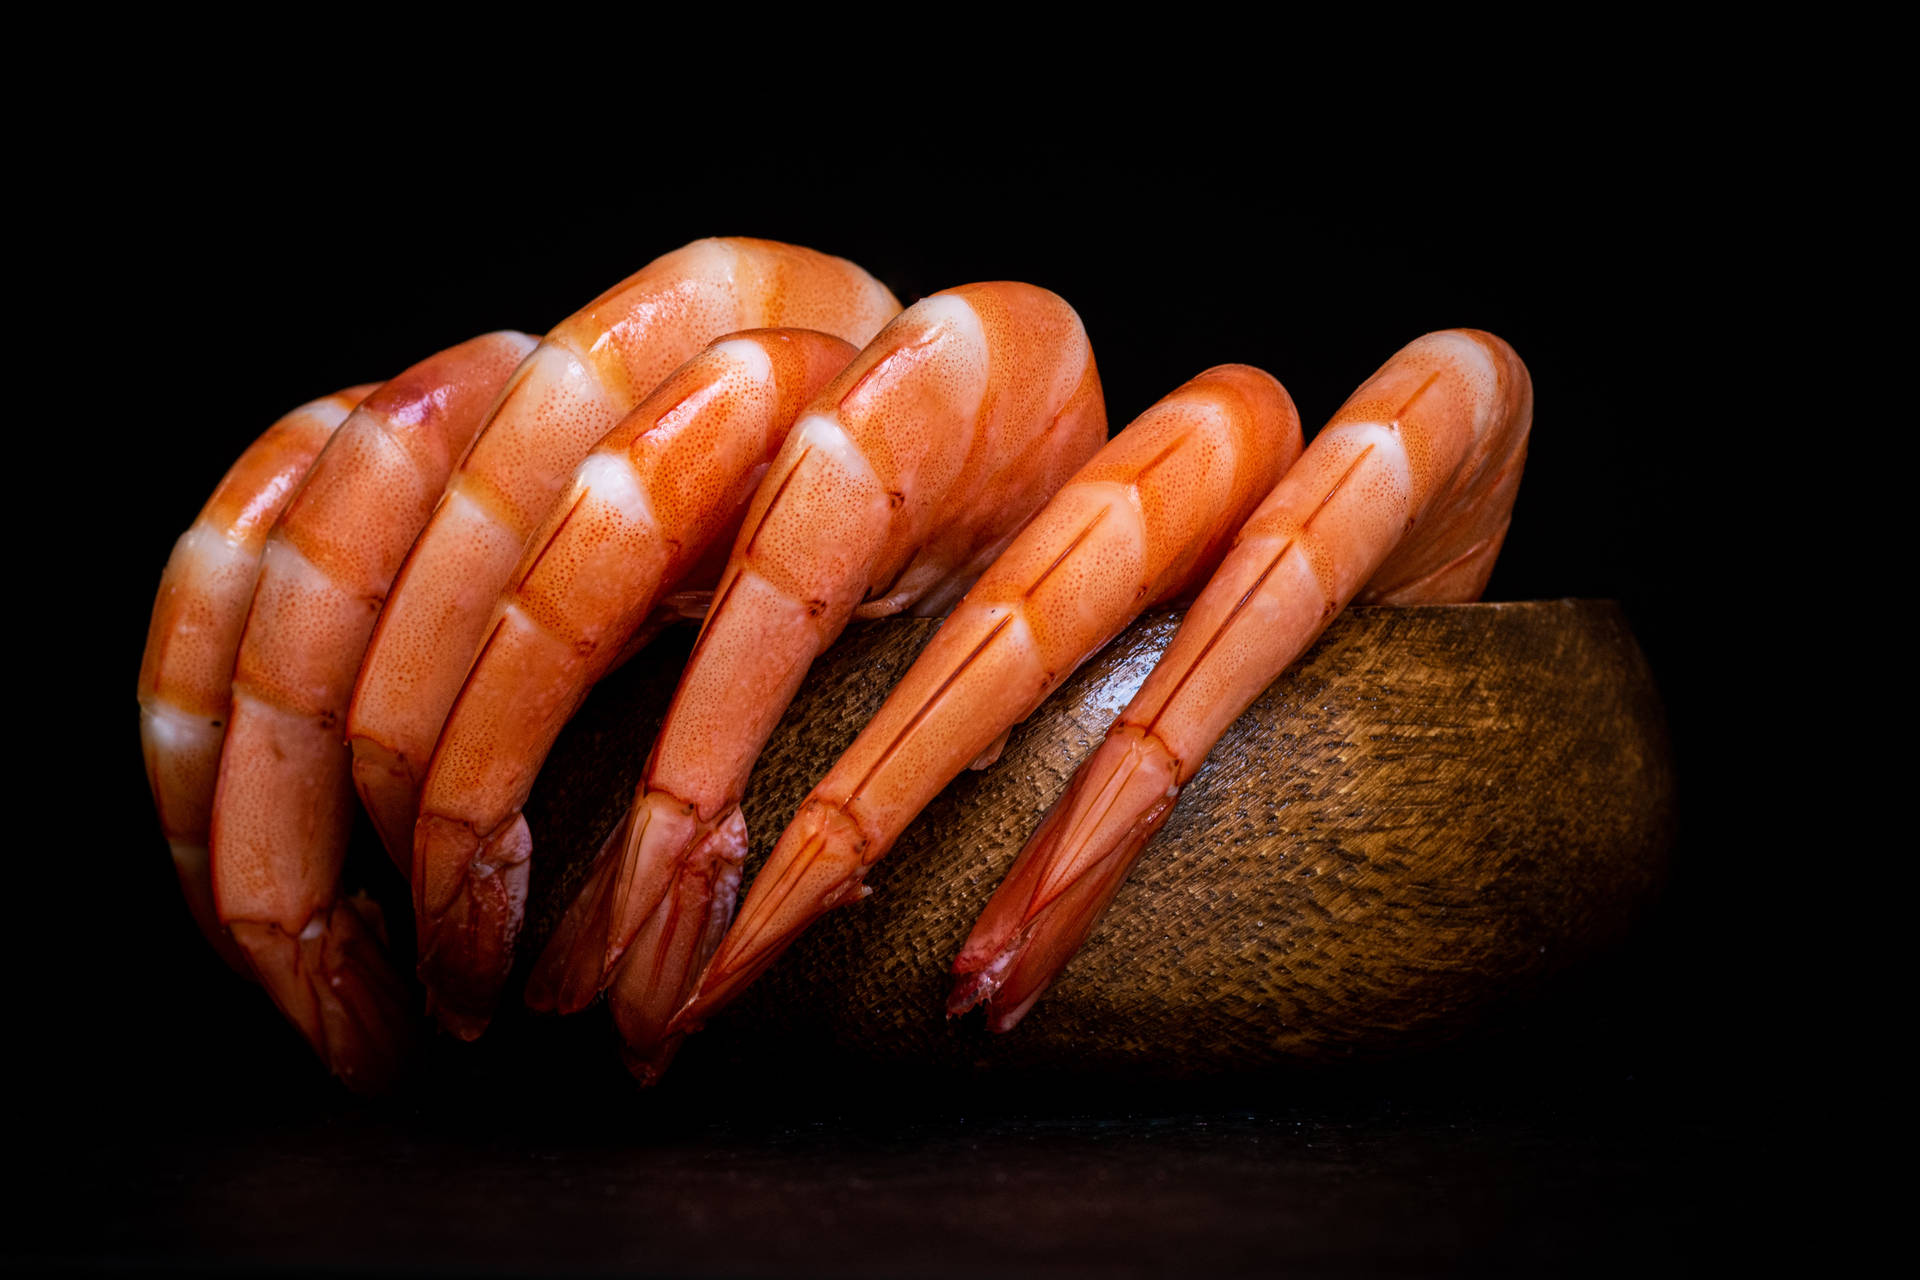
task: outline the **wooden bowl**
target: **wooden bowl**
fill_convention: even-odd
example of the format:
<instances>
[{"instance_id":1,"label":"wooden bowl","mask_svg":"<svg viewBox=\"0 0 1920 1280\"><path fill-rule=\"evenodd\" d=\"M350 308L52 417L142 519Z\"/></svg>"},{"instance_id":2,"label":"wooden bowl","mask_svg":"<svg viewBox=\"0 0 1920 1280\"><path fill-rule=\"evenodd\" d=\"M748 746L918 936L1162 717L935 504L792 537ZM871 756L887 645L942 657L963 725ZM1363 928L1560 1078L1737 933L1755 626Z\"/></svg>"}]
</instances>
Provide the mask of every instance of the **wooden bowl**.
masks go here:
<instances>
[{"instance_id":1,"label":"wooden bowl","mask_svg":"<svg viewBox=\"0 0 1920 1280\"><path fill-rule=\"evenodd\" d=\"M870 898L828 915L706 1033L744 1054L841 1054L894 1063L1203 1072L1393 1051L1442 1039L1620 935L1660 886L1673 829L1673 779L1661 705L1644 659L1615 603L1568 601L1350 610L1245 713L1216 747L1080 954L1017 1029L994 1037L979 1017L945 1018L949 961L1028 835L1173 636L1179 613L1149 614L1076 674L1013 736L997 765L953 782L869 876ZM524 961L535 954L586 871L587 857L624 808L691 641L691 631L667 639L601 686L556 747L527 811L536 844ZM743 808L752 834L751 877L803 796L871 716L938 624L903 618L855 627L816 666L760 761Z\"/></svg>"}]
</instances>

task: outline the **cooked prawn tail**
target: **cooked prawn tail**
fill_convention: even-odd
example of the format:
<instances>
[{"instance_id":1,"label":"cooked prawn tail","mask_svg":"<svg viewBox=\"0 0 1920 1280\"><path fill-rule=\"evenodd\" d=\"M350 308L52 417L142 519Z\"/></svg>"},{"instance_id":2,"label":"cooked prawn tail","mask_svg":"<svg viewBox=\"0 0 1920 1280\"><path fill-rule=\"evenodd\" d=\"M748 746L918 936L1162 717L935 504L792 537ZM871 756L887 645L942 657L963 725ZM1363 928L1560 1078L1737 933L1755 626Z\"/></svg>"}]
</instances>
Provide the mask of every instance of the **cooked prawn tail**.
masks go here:
<instances>
[{"instance_id":1,"label":"cooked prawn tail","mask_svg":"<svg viewBox=\"0 0 1920 1280\"><path fill-rule=\"evenodd\" d=\"M445 1029L468 1041L483 1033L511 969L514 943L522 923L526 902L532 841L525 820L518 812L484 837L462 822L425 814L416 828L416 908L425 924L420 937L418 974L427 988L429 1008ZM422 863L459 866L450 884L432 884L420 870Z\"/></svg>"},{"instance_id":2,"label":"cooked prawn tail","mask_svg":"<svg viewBox=\"0 0 1920 1280\"><path fill-rule=\"evenodd\" d=\"M633 966L635 973L656 973L664 985L657 996L639 997L635 983L624 986L640 1002L631 1020L638 1026L649 1021L654 1004L665 1001L669 1016L689 993L681 989L711 954L719 933L694 953L670 940L680 936L677 929L662 930L661 921L687 911L705 918L709 906L723 910L720 931L730 921L735 898L731 887L722 898L694 886L717 883L718 868L731 866L734 887L748 848L746 824L737 805L728 806L715 820L702 820L691 806L666 793L643 787L636 802L604 841L593 868L538 961L527 990L528 1004L539 1011L577 1013L615 980L631 947L666 948Z\"/></svg>"},{"instance_id":3,"label":"cooked prawn tail","mask_svg":"<svg viewBox=\"0 0 1920 1280\"><path fill-rule=\"evenodd\" d=\"M1166 821L1179 794L1178 763L1157 737L1129 726L1119 726L1075 777L1029 841L976 924L952 965L955 980L947 1002L948 1016L958 1016L986 1001L992 1031L1005 1032L1017 1023L1062 970L1102 916L1141 850Z\"/></svg>"},{"instance_id":4,"label":"cooked prawn tail","mask_svg":"<svg viewBox=\"0 0 1920 1280\"><path fill-rule=\"evenodd\" d=\"M602 974L609 979L629 947L639 940L670 894L685 894L690 872L696 880L711 877L695 868L730 865L737 871L747 854L748 838L744 817L737 805L729 806L713 820L704 820L664 792L649 791L632 810L614 897L621 909L604 951ZM725 918L731 920L733 900L729 894ZM700 961L712 952L710 945Z\"/></svg>"},{"instance_id":5,"label":"cooked prawn tail","mask_svg":"<svg viewBox=\"0 0 1920 1280\"><path fill-rule=\"evenodd\" d=\"M742 821L731 832L725 824L700 841L689 855L679 861L674 876L651 915L644 921L612 979L620 995L613 1002L616 1024L623 1043L623 1060L641 1085L654 1084L672 1059L683 1036L672 1029L674 1013L694 994L695 986L733 919L746 848Z\"/></svg>"},{"instance_id":6,"label":"cooked prawn tail","mask_svg":"<svg viewBox=\"0 0 1920 1280\"><path fill-rule=\"evenodd\" d=\"M395 1084L410 1056L414 1036L405 986L385 959L385 930L379 906L359 895L324 906L294 935L271 922L236 920L229 928L255 973L288 1020L298 1027L333 1073L358 1094L383 1094Z\"/></svg>"},{"instance_id":7,"label":"cooked prawn tail","mask_svg":"<svg viewBox=\"0 0 1920 1280\"><path fill-rule=\"evenodd\" d=\"M774 873L757 875L732 927L701 976L697 993L675 1016L668 1032L691 1033L765 971L814 921L833 908L867 896L863 875L882 852L842 804L809 796L769 856L767 867Z\"/></svg>"}]
</instances>

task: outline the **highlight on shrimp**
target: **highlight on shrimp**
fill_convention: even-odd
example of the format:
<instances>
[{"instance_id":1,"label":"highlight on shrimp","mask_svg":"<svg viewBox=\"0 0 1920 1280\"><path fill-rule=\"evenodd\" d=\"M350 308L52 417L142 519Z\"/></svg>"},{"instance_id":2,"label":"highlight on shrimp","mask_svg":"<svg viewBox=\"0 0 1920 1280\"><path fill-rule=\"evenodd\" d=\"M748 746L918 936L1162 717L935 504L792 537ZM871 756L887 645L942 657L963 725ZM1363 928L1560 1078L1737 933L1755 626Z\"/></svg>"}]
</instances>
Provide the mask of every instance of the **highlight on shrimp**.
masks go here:
<instances>
[{"instance_id":1,"label":"highlight on shrimp","mask_svg":"<svg viewBox=\"0 0 1920 1280\"><path fill-rule=\"evenodd\" d=\"M208 844L220 755L231 710L231 678L268 531L335 430L376 385L369 383L314 400L279 418L240 455L176 545L161 575L138 680L143 756L154 802L191 915L212 946L238 973L251 977L243 952L221 924L214 907Z\"/></svg>"},{"instance_id":2,"label":"highlight on shrimp","mask_svg":"<svg viewBox=\"0 0 1920 1280\"><path fill-rule=\"evenodd\" d=\"M674 1025L688 1031L737 995L825 911L863 896L865 876L934 797L971 762L979 768L996 756L1009 731L1145 609L1188 594L1216 567L1234 533L1301 452L1300 420L1285 389L1267 373L1243 364L1209 369L1153 405L1082 467L987 571L934 637L865 729L803 802L751 887L739 916Z\"/></svg>"},{"instance_id":3,"label":"highlight on shrimp","mask_svg":"<svg viewBox=\"0 0 1920 1280\"><path fill-rule=\"evenodd\" d=\"M266 990L334 1072L352 1087L377 1091L397 1073L409 1033L403 985L388 961L377 906L342 896L340 882L354 808L350 756L342 735L347 702L372 624L399 563L439 497L452 467L514 371L536 343L524 333L500 332L471 339L416 364L368 396L336 431L269 532L233 670L231 721L221 758L211 820L211 866L216 911Z\"/></svg>"},{"instance_id":4,"label":"highlight on shrimp","mask_svg":"<svg viewBox=\"0 0 1920 1280\"><path fill-rule=\"evenodd\" d=\"M1533 411L1532 383L1523 362L1503 340L1478 330L1450 330L1423 336L1399 352L1352 395L1253 514L1150 675L1029 840L957 955L948 1012L954 1016L984 1002L994 1031L1008 1031L1026 1014L1079 948L1221 734L1349 602L1400 604L1463 602L1479 598L1503 543L1522 470Z\"/></svg>"},{"instance_id":5,"label":"highlight on shrimp","mask_svg":"<svg viewBox=\"0 0 1920 1280\"><path fill-rule=\"evenodd\" d=\"M396 864L410 866L422 782L433 748L527 541L588 451L671 372L725 334L757 328L792 327L824 332L860 346L900 310L887 288L853 263L804 248L761 239L727 238L696 241L657 259L554 327L518 373L467 453L399 572L369 643L345 725L353 753L355 786Z\"/></svg>"},{"instance_id":6,"label":"highlight on shrimp","mask_svg":"<svg viewBox=\"0 0 1920 1280\"><path fill-rule=\"evenodd\" d=\"M1104 405L1090 346L1078 316L1059 296L1030 285L1002 282L964 286L933 295L903 313L828 385L797 423L755 496L703 627L643 773L628 819L607 839L591 877L538 964L527 995L534 1008L578 1009L606 985L631 1066L644 1073L665 1026L728 922L747 842L738 806L754 762L814 660L854 618L945 610L1105 438Z\"/></svg>"},{"instance_id":7,"label":"highlight on shrimp","mask_svg":"<svg viewBox=\"0 0 1920 1280\"><path fill-rule=\"evenodd\" d=\"M413 888L419 928L420 972L442 1025L469 1039L483 1031L509 971L526 895L532 840L520 811L551 746L593 685L651 633L650 619L700 615L753 493L802 408L857 354L854 346L830 335L793 328L733 334L710 346L668 377L589 452L521 556L428 764L414 839Z\"/></svg>"}]
</instances>

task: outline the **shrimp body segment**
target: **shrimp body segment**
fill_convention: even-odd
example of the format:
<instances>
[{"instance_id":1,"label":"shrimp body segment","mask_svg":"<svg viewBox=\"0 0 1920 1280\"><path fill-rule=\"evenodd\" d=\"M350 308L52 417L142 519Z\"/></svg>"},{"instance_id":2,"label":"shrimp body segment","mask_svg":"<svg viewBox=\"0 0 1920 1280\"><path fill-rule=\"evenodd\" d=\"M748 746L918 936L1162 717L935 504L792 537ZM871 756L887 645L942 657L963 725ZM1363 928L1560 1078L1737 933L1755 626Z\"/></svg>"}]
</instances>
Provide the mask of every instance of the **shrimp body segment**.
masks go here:
<instances>
[{"instance_id":1,"label":"shrimp body segment","mask_svg":"<svg viewBox=\"0 0 1920 1280\"><path fill-rule=\"evenodd\" d=\"M679 1023L690 1028L731 998L829 908L861 897L863 877L938 793L1146 608L1188 593L1217 565L1234 533L1301 452L1299 417L1284 387L1260 369L1231 364L1207 371L1156 403L1081 469L987 571L890 694L880 711L807 798L774 849Z\"/></svg>"},{"instance_id":2,"label":"shrimp body segment","mask_svg":"<svg viewBox=\"0 0 1920 1280\"><path fill-rule=\"evenodd\" d=\"M269 529L332 434L375 386L353 387L302 406L274 422L234 463L186 533L179 538L162 574L138 681L143 753L156 808L190 912L213 946L240 974L251 976L243 954L216 916L209 865L208 839L220 754L230 716L232 672Z\"/></svg>"},{"instance_id":3,"label":"shrimp body segment","mask_svg":"<svg viewBox=\"0 0 1920 1280\"><path fill-rule=\"evenodd\" d=\"M1104 404L1089 343L1077 314L1058 296L1034 286L1004 282L965 286L925 298L896 319L827 388L799 420L752 502L694 651L645 768L627 823L610 837L589 883L541 959L527 998L536 1007L578 1008L615 972L614 1012L635 1063L649 1051L729 920L748 837L738 807L755 760L813 662L855 616L878 617L910 609L932 613L947 608L1105 437Z\"/></svg>"},{"instance_id":4,"label":"shrimp body segment","mask_svg":"<svg viewBox=\"0 0 1920 1280\"><path fill-rule=\"evenodd\" d=\"M1484 331L1454 330L1425 335L1402 350L1353 394L1254 513L1153 671L1031 837L955 959L950 1015L986 1001L993 1030L1004 1031L1016 1024L1078 949L1220 735L1349 602L1428 603L1473 601L1483 589L1504 538L1524 459L1533 408L1529 372L1509 345Z\"/></svg>"},{"instance_id":5,"label":"shrimp body segment","mask_svg":"<svg viewBox=\"0 0 1920 1280\"><path fill-rule=\"evenodd\" d=\"M335 1072L354 1088L378 1089L394 1071L405 1026L401 985L384 956L374 907L342 901L338 884L354 810L349 759L342 730L353 680L378 610L404 554L440 495L452 466L535 340L504 331L475 338L416 364L366 398L334 435L269 533L233 676L233 710L212 815L212 870L217 910L264 986Z\"/></svg>"},{"instance_id":6,"label":"shrimp body segment","mask_svg":"<svg viewBox=\"0 0 1920 1280\"><path fill-rule=\"evenodd\" d=\"M521 558L429 763L415 835L413 881L420 942L420 970L441 1023L467 1039L483 1031L510 966L526 894L531 837L520 811L551 745L595 682L615 666L668 594L711 584L731 543L749 502L798 413L858 351L832 335L779 328L734 335L711 346L672 374L586 456Z\"/></svg>"},{"instance_id":7,"label":"shrimp body segment","mask_svg":"<svg viewBox=\"0 0 1920 1280\"><path fill-rule=\"evenodd\" d=\"M886 288L853 263L799 247L751 238L699 240L656 260L553 328L521 370L474 442L402 569L370 643L348 717L356 786L396 863L410 863L421 786L432 750L526 543L588 451L668 375L719 337L746 329L786 326L825 332L858 345L869 340L900 308Z\"/></svg>"}]
</instances>

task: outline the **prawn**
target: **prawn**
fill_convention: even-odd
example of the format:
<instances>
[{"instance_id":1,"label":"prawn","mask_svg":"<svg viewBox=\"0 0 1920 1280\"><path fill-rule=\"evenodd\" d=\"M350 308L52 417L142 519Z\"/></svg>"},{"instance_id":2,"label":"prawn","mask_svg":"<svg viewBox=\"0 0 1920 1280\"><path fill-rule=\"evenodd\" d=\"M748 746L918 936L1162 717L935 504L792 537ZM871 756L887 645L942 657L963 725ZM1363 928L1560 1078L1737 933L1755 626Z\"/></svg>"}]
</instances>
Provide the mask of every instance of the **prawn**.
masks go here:
<instances>
[{"instance_id":1,"label":"prawn","mask_svg":"<svg viewBox=\"0 0 1920 1280\"><path fill-rule=\"evenodd\" d=\"M1532 422L1532 385L1526 368L1508 343L1481 331L1453 330L1426 335L1402 349L1352 395L1252 515L1153 670L1028 841L954 960L950 1016L987 1002L991 1029L1006 1032L1022 1018L1079 948L1221 734L1350 602L1404 604L1472 601L1482 592L1506 534Z\"/></svg>"},{"instance_id":2,"label":"prawn","mask_svg":"<svg viewBox=\"0 0 1920 1280\"><path fill-rule=\"evenodd\" d=\"M607 838L590 879L543 955L527 991L534 1008L578 1009L611 979L613 1008L633 1069L644 1074L662 1030L728 922L748 841L739 805L755 760L814 660L855 617L874 618L909 610L933 615L948 609L1052 494L1105 440L1104 404L1090 345L1077 313L1059 296L1031 285L1001 282L962 286L924 299L898 317L827 386L792 430L751 505L624 822Z\"/></svg>"},{"instance_id":3,"label":"prawn","mask_svg":"<svg viewBox=\"0 0 1920 1280\"><path fill-rule=\"evenodd\" d=\"M900 310L890 292L857 265L804 248L763 240L728 238L696 241L652 262L555 327L521 369L474 441L401 569L369 643L346 719L356 788L397 865L411 865L422 781L435 744L527 541L588 451L669 374L721 336L752 328L786 326L822 331L860 345Z\"/></svg>"},{"instance_id":4,"label":"prawn","mask_svg":"<svg viewBox=\"0 0 1920 1280\"><path fill-rule=\"evenodd\" d=\"M221 758L211 823L211 861L216 910L265 988L335 1073L356 1089L379 1090L393 1075L406 1032L401 986L384 955L377 907L363 900L342 900L339 883L354 807L348 752L341 733L347 701L376 612L408 547L441 493L454 462L536 340L515 331L474 337L411 367L367 397L336 431L267 535L259 578L246 619L232 678L232 717Z\"/></svg>"},{"instance_id":5,"label":"prawn","mask_svg":"<svg viewBox=\"0 0 1920 1280\"><path fill-rule=\"evenodd\" d=\"M428 763L414 840L413 888L419 931L420 971L441 1024L470 1040L483 1030L509 970L526 894L532 840L520 812L549 749L593 685L657 629L646 625L664 603L664 617L701 613L712 582L737 531L748 502L799 412L858 351L846 341L807 330L773 329L736 334L715 343L672 374L588 454L524 552Z\"/></svg>"},{"instance_id":6,"label":"prawn","mask_svg":"<svg viewBox=\"0 0 1920 1280\"><path fill-rule=\"evenodd\" d=\"M191 915L217 952L241 975L252 976L243 953L219 921L214 906L208 847L212 805L231 706L231 677L268 530L334 431L377 384L353 387L305 404L274 422L233 464L168 558L154 606L138 682L143 754L154 802Z\"/></svg>"},{"instance_id":7,"label":"prawn","mask_svg":"<svg viewBox=\"0 0 1920 1280\"><path fill-rule=\"evenodd\" d=\"M1190 593L1218 564L1235 532L1301 452L1300 419L1286 390L1266 372L1242 364L1208 369L1151 407L1088 462L986 572L932 639L871 721L800 806L749 890L736 922L712 959L695 998L674 1019L678 1031L691 1031L762 973L821 913L865 896L864 878L932 799L967 766L984 767L996 758L1010 730L1145 609Z\"/></svg>"}]
</instances>

